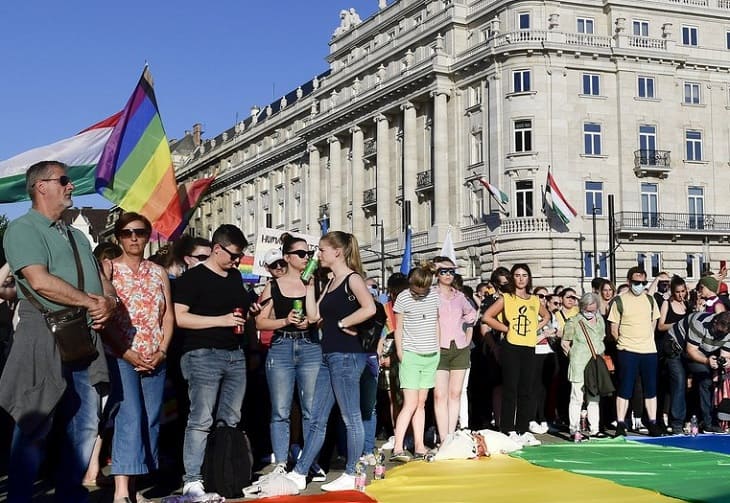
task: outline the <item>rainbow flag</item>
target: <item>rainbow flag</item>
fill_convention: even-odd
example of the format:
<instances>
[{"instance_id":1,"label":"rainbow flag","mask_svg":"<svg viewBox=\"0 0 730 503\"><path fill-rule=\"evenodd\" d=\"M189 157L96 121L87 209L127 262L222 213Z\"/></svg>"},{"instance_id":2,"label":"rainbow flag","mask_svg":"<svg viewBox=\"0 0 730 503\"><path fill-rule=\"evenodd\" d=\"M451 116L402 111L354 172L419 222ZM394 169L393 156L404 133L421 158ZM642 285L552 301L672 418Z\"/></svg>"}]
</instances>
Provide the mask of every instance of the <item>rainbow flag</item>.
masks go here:
<instances>
[{"instance_id":1,"label":"rainbow flag","mask_svg":"<svg viewBox=\"0 0 730 503\"><path fill-rule=\"evenodd\" d=\"M96 172L96 191L126 211L135 211L146 216L160 235L170 237L181 224L182 214L169 146L159 113L148 68L145 68L137 86L122 112L119 122L115 126L98 162Z\"/></svg>"},{"instance_id":2,"label":"rainbow flag","mask_svg":"<svg viewBox=\"0 0 730 503\"><path fill-rule=\"evenodd\" d=\"M178 194L182 214L182 221L176 230L169 236L169 240L174 240L180 237L187 226L190 219L205 193L215 179L215 177L209 177L187 182L179 187Z\"/></svg>"},{"instance_id":3,"label":"rainbow flag","mask_svg":"<svg viewBox=\"0 0 730 503\"><path fill-rule=\"evenodd\" d=\"M244 256L240 258L238 269L241 274L242 280L249 283L258 283L259 280L259 276L252 273L254 264L254 256Z\"/></svg>"}]
</instances>

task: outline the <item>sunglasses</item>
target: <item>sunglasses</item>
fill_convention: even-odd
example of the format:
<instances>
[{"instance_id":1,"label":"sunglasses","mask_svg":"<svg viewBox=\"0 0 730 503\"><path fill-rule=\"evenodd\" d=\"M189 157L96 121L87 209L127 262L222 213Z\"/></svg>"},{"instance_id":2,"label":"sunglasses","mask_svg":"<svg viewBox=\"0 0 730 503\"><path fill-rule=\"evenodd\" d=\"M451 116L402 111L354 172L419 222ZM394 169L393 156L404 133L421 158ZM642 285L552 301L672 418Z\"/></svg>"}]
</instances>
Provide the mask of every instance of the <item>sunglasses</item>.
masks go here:
<instances>
[{"instance_id":1,"label":"sunglasses","mask_svg":"<svg viewBox=\"0 0 730 503\"><path fill-rule=\"evenodd\" d=\"M139 238L144 238L149 237L150 231L144 228L132 228L130 229L122 229L119 231L119 235L121 238L130 239L133 235Z\"/></svg>"},{"instance_id":2,"label":"sunglasses","mask_svg":"<svg viewBox=\"0 0 730 503\"><path fill-rule=\"evenodd\" d=\"M200 254L196 255L190 255L190 257L194 258L201 262L202 262L208 259L209 257L209 255L203 254Z\"/></svg>"},{"instance_id":3,"label":"sunglasses","mask_svg":"<svg viewBox=\"0 0 730 503\"><path fill-rule=\"evenodd\" d=\"M544 294L536 294L536 296L540 299L545 299L546 297L546 295Z\"/></svg>"},{"instance_id":4,"label":"sunglasses","mask_svg":"<svg viewBox=\"0 0 730 503\"><path fill-rule=\"evenodd\" d=\"M235 253L231 252L224 247L225 246L220 246L220 249L224 250L229 256L232 261L235 261L240 259L243 255L243 253Z\"/></svg>"},{"instance_id":5,"label":"sunglasses","mask_svg":"<svg viewBox=\"0 0 730 503\"><path fill-rule=\"evenodd\" d=\"M451 275L451 276L455 275L456 269L452 268L439 268L437 271L440 276Z\"/></svg>"},{"instance_id":6,"label":"sunglasses","mask_svg":"<svg viewBox=\"0 0 730 503\"><path fill-rule=\"evenodd\" d=\"M574 301L578 301L579 300L578 297L574 296L567 296L566 298Z\"/></svg>"},{"instance_id":7,"label":"sunglasses","mask_svg":"<svg viewBox=\"0 0 730 503\"><path fill-rule=\"evenodd\" d=\"M633 286L637 286L641 285L642 286L646 286L648 283L649 282L645 280L643 281L631 281L631 283Z\"/></svg>"},{"instance_id":8,"label":"sunglasses","mask_svg":"<svg viewBox=\"0 0 730 503\"><path fill-rule=\"evenodd\" d=\"M292 250L294 251L285 252L285 254L290 255L295 255L300 258L303 259L307 257L311 258L314 254L314 251L296 250Z\"/></svg>"},{"instance_id":9,"label":"sunglasses","mask_svg":"<svg viewBox=\"0 0 730 503\"><path fill-rule=\"evenodd\" d=\"M40 179L37 181L58 181L59 184L64 187L71 183L71 179L67 175L63 175L57 178L50 178ZM35 183L32 185L35 186Z\"/></svg>"},{"instance_id":10,"label":"sunglasses","mask_svg":"<svg viewBox=\"0 0 730 503\"><path fill-rule=\"evenodd\" d=\"M283 269L287 267L287 265L286 261L280 259L269 265L267 266L271 269Z\"/></svg>"}]
</instances>

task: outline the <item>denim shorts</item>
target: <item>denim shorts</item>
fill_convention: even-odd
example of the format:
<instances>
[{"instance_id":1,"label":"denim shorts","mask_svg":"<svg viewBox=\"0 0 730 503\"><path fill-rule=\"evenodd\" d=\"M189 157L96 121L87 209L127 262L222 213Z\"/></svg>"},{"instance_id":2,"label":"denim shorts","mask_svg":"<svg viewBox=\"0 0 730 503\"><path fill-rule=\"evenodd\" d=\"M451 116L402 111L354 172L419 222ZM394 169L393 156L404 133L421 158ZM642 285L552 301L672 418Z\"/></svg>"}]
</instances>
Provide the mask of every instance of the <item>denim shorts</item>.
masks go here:
<instances>
[{"instance_id":1,"label":"denim shorts","mask_svg":"<svg viewBox=\"0 0 730 503\"><path fill-rule=\"evenodd\" d=\"M435 378L440 356L438 352L423 354L407 351L403 351L403 360L400 364L399 369L399 374L401 389L429 389L435 387Z\"/></svg>"},{"instance_id":2,"label":"denim shorts","mask_svg":"<svg viewBox=\"0 0 730 503\"><path fill-rule=\"evenodd\" d=\"M469 346L462 348L457 348L455 341L451 341L449 349L441 348L440 351L440 358L438 366L438 370L443 370L447 371L454 370L464 370L470 368L470 363L471 351Z\"/></svg>"}]
</instances>

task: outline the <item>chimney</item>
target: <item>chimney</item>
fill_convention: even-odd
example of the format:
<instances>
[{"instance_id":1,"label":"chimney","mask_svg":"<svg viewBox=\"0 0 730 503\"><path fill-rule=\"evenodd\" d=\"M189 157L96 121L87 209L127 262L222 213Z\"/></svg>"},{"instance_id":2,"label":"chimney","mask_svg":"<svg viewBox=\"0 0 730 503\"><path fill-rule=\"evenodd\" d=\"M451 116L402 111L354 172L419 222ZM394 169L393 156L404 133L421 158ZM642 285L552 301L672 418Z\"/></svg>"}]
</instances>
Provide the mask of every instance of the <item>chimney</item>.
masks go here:
<instances>
[{"instance_id":1,"label":"chimney","mask_svg":"<svg viewBox=\"0 0 730 503\"><path fill-rule=\"evenodd\" d=\"M192 131L193 139L193 143L195 147L197 147L201 144L202 130L202 125L199 123L197 123L193 125L193 133Z\"/></svg>"}]
</instances>

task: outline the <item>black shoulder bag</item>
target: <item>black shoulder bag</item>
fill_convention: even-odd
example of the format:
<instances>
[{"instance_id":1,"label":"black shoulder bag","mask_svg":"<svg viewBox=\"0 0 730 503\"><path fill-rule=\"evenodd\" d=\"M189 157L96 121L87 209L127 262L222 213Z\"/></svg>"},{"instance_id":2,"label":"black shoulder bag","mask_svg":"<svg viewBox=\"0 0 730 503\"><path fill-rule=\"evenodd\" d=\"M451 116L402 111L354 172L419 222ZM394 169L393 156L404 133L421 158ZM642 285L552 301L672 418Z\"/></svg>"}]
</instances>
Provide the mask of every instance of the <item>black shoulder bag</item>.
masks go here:
<instances>
[{"instance_id":1,"label":"black shoulder bag","mask_svg":"<svg viewBox=\"0 0 730 503\"><path fill-rule=\"evenodd\" d=\"M386 313L382 303L375 301L376 312L372 317L351 328L356 330L364 352L369 353L373 353L377 352L377 347L384 327L386 322ZM357 273L351 273L345 279L345 291L350 302L355 303L360 306L359 302L356 297L349 289L349 279L351 275Z\"/></svg>"},{"instance_id":2,"label":"black shoulder bag","mask_svg":"<svg viewBox=\"0 0 730 503\"><path fill-rule=\"evenodd\" d=\"M94 359L98 354L87 320L87 309L80 307L71 307L57 311L51 311L40 303L30 290L19 281L18 284L29 302L42 313L48 328L53 335L63 363L77 363ZM73 251L78 273L78 290L84 290L84 275L77 247L71 232L67 228L67 235Z\"/></svg>"}]
</instances>

